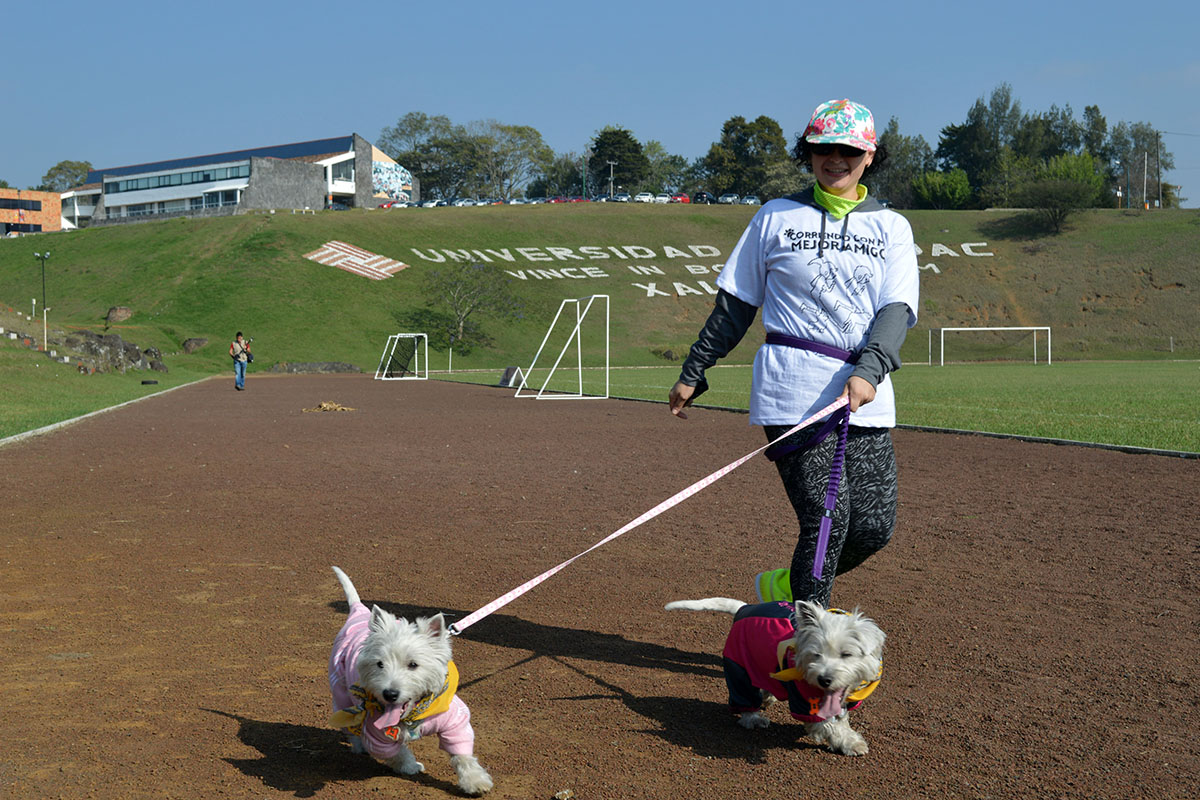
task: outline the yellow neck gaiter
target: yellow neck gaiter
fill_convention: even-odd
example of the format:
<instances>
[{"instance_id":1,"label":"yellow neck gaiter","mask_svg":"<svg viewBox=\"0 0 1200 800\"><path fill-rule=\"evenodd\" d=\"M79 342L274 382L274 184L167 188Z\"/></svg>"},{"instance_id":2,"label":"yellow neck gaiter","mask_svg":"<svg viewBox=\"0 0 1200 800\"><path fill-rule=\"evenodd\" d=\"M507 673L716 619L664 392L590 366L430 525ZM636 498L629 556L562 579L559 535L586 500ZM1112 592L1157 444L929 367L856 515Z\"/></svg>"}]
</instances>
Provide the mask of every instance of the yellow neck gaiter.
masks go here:
<instances>
[{"instance_id":1,"label":"yellow neck gaiter","mask_svg":"<svg viewBox=\"0 0 1200 800\"><path fill-rule=\"evenodd\" d=\"M849 199L834 195L824 190L818 181L814 186L814 198L830 215L839 220L843 218L867 198L868 189L860 183L856 187L857 199Z\"/></svg>"}]
</instances>

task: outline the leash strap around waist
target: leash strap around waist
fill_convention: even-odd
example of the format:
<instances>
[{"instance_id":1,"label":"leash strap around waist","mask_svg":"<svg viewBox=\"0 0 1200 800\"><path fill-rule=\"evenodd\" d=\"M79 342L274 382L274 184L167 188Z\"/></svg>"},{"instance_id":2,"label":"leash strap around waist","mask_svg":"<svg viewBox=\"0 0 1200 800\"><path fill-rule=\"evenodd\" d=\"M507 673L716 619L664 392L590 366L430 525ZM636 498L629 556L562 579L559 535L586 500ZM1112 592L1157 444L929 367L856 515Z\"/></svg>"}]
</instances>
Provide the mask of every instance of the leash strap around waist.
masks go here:
<instances>
[{"instance_id":1,"label":"leash strap around waist","mask_svg":"<svg viewBox=\"0 0 1200 800\"><path fill-rule=\"evenodd\" d=\"M832 460L823 513L819 528L819 532L812 573L815 580L822 580L823 569L844 462L845 451L847 445L850 410L847 404L839 409L810 437L802 443L785 445L777 443L766 450L766 457L773 462L792 453L813 447L823 441L834 428L838 428L838 440ZM775 332L767 332L766 343L791 347L818 353L855 365L859 359L857 353L822 343Z\"/></svg>"},{"instance_id":2,"label":"leash strap around waist","mask_svg":"<svg viewBox=\"0 0 1200 800\"><path fill-rule=\"evenodd\" d=\"M858 353L830 345L777 332L768 332L766 336L766 343L791 347L829 356L850 364L856 364L859 357Z\"/></svg>"},{"instance_id":3,"label":"leash strap around waist","mask_svg":"<svg viewBox=\"0 0 1200 800\"><path fill-rule=\"evenodd\" d=\"M774 441L753 451L700 480L664 501L582 552L535 577L482 607L461 620L448 626L451 634L458 635L471 625L506 605L585 555L671 508L715 482L780 440L846 406L849 398L839 398L827 406L788 430Z\"/></svg>"}]
</instances>

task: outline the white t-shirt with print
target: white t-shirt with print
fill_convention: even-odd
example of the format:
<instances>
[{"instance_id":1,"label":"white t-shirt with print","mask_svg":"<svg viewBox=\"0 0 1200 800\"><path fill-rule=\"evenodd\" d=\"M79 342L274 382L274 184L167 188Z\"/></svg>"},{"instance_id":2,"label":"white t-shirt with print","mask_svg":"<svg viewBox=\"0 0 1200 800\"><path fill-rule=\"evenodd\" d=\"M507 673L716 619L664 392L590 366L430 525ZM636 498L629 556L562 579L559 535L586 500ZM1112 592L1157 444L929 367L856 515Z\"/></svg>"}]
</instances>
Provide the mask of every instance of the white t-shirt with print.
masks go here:
<instances>
[{"instance_id":1,"label":"white t-shirt with print","mask_svg":"<svg viewBox=\"0 0 1200 800\"><path fill-rule=\"evenodd\" d=\"M764 329L855 351L865 347L874 315L886 305L901 302L909 307L909 328L916 323L919 294L919 274L911 225L902 216L871 203L866 210L854 211L837 221L820 207L785 198L770 201L758 211L730 255L717 281L719 287L749 304L761 307ZM760 425L794 425L838 398L855 367L831 357L782 345L763 345L756 355L750 404L750 423ZM894 391L887 375L876 388L876 398L851 415L851 424L869 427L894 427L895 419Z\"/></svg>"}]
</instances>

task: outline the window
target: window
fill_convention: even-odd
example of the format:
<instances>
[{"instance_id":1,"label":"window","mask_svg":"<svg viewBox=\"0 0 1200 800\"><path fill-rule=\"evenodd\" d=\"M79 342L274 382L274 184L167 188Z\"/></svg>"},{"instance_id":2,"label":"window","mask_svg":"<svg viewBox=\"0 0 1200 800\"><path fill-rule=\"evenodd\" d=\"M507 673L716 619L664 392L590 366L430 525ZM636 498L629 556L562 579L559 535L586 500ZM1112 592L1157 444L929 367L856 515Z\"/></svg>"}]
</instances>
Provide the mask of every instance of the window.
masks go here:
<instances>
[{"instance_id":1,"label":"window","mask_svg":"<svg viewBox=\"0 0 1200 800\"><path fill-rule=\"evenodd\" d=\"M354 162L352 159L332 165L332 179L335 181L354 181Z\"/></svg>"},{"instance_id":2,"label":"window","mask_svg":"<svg viewBox=\"0 0 1200 800\"><path fill-rule=\"evenodd\" d=\"M174 186L186 185L246 177L250 175L249 163L235 166L118 180L106 182L103 187L106 194Z\"/></svg>"},{"instance_id":3,"label":"window","mask_svg":"<svg viewBox=\"0 0 1200 800\"><path fill-rule=\"evenodd\" d=\"M42 203L38 200L34 200L10 198L0 198L0 209L6 209L36 211L42 211Z\"/></svg>"}]
</instances>

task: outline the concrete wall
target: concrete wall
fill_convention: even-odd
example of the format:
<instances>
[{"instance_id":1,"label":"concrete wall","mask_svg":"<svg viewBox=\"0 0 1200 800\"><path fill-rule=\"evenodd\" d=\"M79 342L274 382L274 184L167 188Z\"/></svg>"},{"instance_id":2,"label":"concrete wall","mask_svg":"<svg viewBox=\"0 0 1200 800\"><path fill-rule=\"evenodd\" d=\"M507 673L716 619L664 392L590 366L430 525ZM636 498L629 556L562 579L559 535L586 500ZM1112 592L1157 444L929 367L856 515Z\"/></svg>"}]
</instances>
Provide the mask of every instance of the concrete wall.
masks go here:
<instances>
[{"instance_id":1,"label":"concrete wall","mask_svg":"<svg viewBox=\"0 0 1200 800\"><path fill-rule=\"evenodd\" d=\"M356 133L352 135L355 155L355 187L354 206L358 208L375 208L378 202L375 198L372 179L373 169L373 156L371 143Z\"/></svg>"},{"instance_id":2,"label":"concrete wall","mask_svg":"<svg viewBox=\"0 0 1200 800\"><path fill-rule=\"evenodd\" d=\"M325 186L323 169L320 165L299 161L252 157L249 183L243 193L241 207L251 209L301 209L305 208L324 209L324 192ZM368 176L370 171L368 162Z\"/></svg>"}]
</instances>

